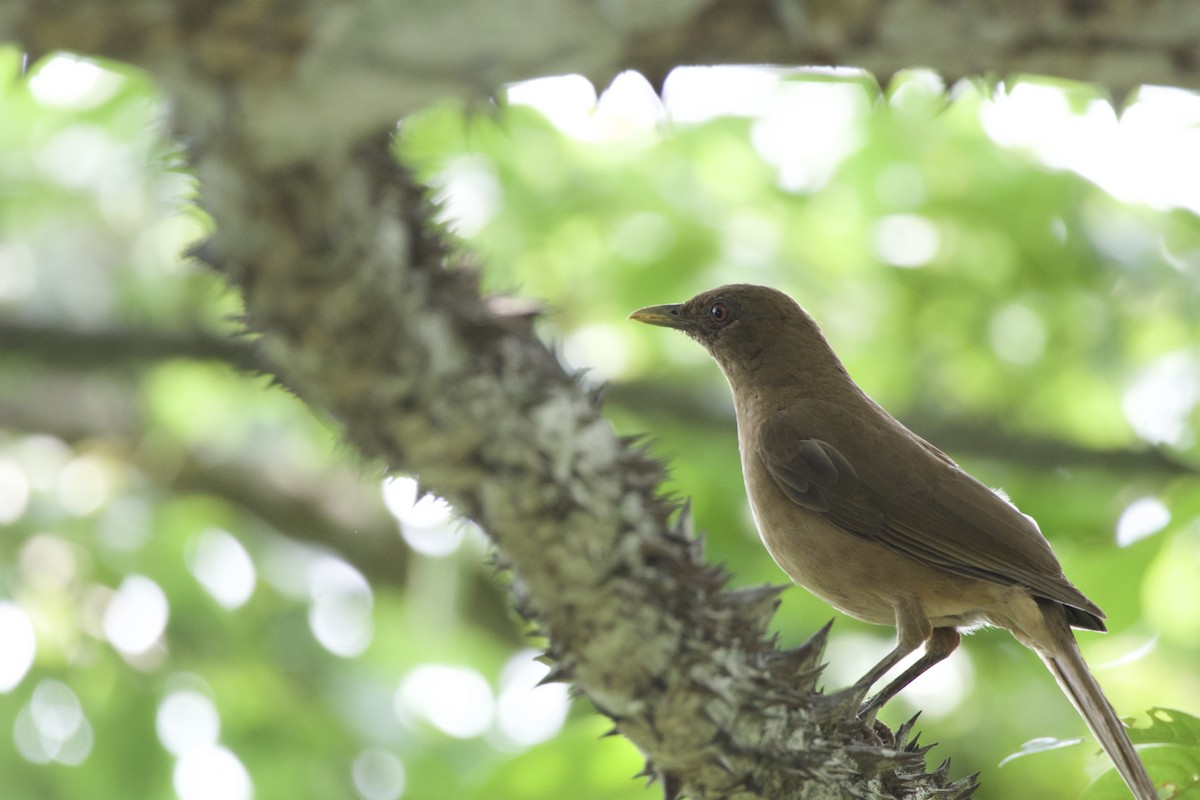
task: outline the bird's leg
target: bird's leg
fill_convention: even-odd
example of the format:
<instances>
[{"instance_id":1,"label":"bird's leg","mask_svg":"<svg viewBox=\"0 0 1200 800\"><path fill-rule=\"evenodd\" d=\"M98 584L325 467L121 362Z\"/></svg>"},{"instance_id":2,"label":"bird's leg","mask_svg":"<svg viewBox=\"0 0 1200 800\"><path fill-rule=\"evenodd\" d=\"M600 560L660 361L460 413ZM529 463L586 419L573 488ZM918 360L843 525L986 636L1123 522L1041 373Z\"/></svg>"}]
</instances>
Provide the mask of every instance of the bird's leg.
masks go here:
<instances>
[{"instance_id":1,"label":"bird's leg","mask_svg":"<svg viewBox=\"0 0 1200 800\"><path fill-rule=\"evenodd\" d=\"M918 647L922 643L919 641L915 644L900 640L896 647L857 681L853 685L853 689L858 690L863 697L877 681Z\"/></svg>"},{"instance_id":2,"label":"bird's leg","mask_svg":"<svg viewBox=\"0 0 1200 800\"><path fill-rule=\"evenodd\" d=\"M934 629L926 642L924 655L862 706L857 716L864 719L872 719L882 706L914 680L934 665L948 657L960 644L961 636L954 627L940 627Z\"/></svg>"},{"instance_id":3,"label":"bird's leg","mask_svg":"<svg viewBox=\"0 0 1200 800\"><path fill-rule=\"evenodd\" d=\"M918 602L908 598L902 598L896 602L895 609L897 633L897 646L856 682L851 688L859 693L860 697L865 696L872 686L901 661L920 646L931 636L932 630L929 620Z\"/></svg>"}]
</instances>

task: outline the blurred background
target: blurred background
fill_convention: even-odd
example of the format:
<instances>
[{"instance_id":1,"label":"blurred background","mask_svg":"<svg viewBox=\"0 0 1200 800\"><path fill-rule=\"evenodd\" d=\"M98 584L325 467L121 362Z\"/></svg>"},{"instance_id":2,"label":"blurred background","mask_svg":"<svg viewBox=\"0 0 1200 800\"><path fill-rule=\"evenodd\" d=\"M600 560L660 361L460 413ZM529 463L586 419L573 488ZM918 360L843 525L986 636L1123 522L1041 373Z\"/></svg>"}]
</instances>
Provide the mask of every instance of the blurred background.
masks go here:
<instances>
[{"instance_id":1,"label":"blurred background","mask_svg":"<svg viewBox=\"0 0 1200 800\"><path fill-rule=\"evenodd\" d=\"M1120 713L1142 718L1155 706L1200 714L1200 159L1200 97L1157 87L1115 100L1090 87L1033 80L945 84L931 72L902 73L884 87L858 72L726 68L676 70L659 96L635 73L600 88L571 75L517 85L494 107L436 106L402 123L396 154L435 188L448 226L479 256L488 290L536 298L548 309L540 328L568 365L607 388L606 414L621 434L648 432L673 471L669 490L690 498L711 559L727 565L737 586L785 580L758 543L743 495L729 392L709 357L685 337L627 322L628 312L730 282L766 283L792 293L819 321L855 379L885 407L1037 519L1073 581L1108 613L1109 635L1080 634L1081 647ZM336 426L248 371L237 296L182 254L210 229L180 151L165 135L168 107L148 78L122 67L52 54L22 74L19 51L0 48L0 767L6 800L148 796L200 800L264 798L655 798L661 790L630 778L642 765L637 752L560 684L539 687L538 643L510 613L483 534L441 502L338 445ZM895 726L919 710L932 765L951 756L954 776L983 771L981 798L1115 796L1095 743L1060 747L1086 730L1036 657L1003 632L982 631L888 706L880 717ZM848 684L892 646L892 630L858 624L797 589L786 592L775 624L783 645L797 644L834 616L825 685ZM1200 724L1160 711L1158 731L1177 745L1145 752L1154 773L1191 776L1200 760ZM1036 751L999 766L1030 741Z\"/></svg>"}]
</instances>

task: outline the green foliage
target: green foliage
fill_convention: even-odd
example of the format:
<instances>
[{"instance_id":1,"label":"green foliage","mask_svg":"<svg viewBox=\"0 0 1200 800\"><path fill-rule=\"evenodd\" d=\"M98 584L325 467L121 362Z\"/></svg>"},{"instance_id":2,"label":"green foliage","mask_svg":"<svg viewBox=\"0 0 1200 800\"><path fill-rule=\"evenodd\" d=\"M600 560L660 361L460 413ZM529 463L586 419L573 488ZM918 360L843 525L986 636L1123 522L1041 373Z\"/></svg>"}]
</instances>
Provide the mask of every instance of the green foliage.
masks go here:
<instances>
[{"instance_id":1,"label":"green foliage","mask_svg":"<svg viewBox=\"0 0 1200 800\"><path fill-rule=\"evenodd\" d=\"M727 564L739 586L783 580L757 541L746 511L728 394L715 367L686 339L626 322L628 311L736 280L772 284L794 293L822 324L854 376L884 405L1036 516L1074 581L1109 613L1111 635L1080 639L1116 707L1127 714L1155 706L1150 727L1135 732L1154 775L1196 793L1196 718L1156 706L1200 709L1200 605L1194 579L1199 567L1200 225L1190 212L1123 204L1072 171L1048 169L1023 148L998 146L981 121L1004 91L970 83L950 90L917 71L880 90L870 82L790 77L763 115L654 126L610 118L601 141L567 136L531 108L512 104L488 116L439 105L406 122L397 152L443 193L447 211L482 259L487 287L544 299L549 310L542 329L572 365L612 384L606 411L621 433L651 432L674 471L669 489L690 498L711 559ZM499 720L457 737L421 712L412 677L431 665L469 669L502 699L529 646L491 578L479 533L437 521L434 532L383 505L377 465L362 464L292 396L217 360L110 353L83 366L57 352L14 344L0 356L0 510L13 509L0 538L0 601L13 601L31 621L38 645L31 671L0 697L0 768L7 798L171 796L181 768L157 722L169 697L205 697L220 719L214 739L244 764L259 798L393 797L395 763L403 764L406 797L634 798L658 796L632 779L641 758L581 701L549 741L515 738ZM0 51L0 319L7 323L189 334L235 331L237 297L178 255L208 227L190 204L191 181L157 127L161 101L145 77L117 68L70 102L52 102L31 87L12 49ZM974 635L949 662L883 712L894 725L924 706L924 735L960 774L983 770L983 797L1076 797L1103 765L1091 743L997 764L1027 739L1075 736L1084 728L1033 655L996 631ZM119 650L107 625L116 598L145 582L160 588L169 613L162 634L144 650ZM890 646L890 632L838 618L826 684L840 687ZM77 720L59 754L69 762L80 726L75 701L92 740L81 764L45 763L21 745L45 734L33 710ZM776 622L783 644L800 643L833 612L796 589L787 593ZM1114 533L1125 510L1145 497L1158 501L1168 518L1120 548ZM248 593L237 602L202 565L214 551L221 566L253 565ZM1086 790L1089 798L1120 796L1110 772ZM535 700L514 690L516 719L531 716ZM773 128L764 119L801 114L805 125ZM420 550L458 536L462 544L447 555ZM1071 101L1081 113L1098 100L1075 87Z\"/></svg>"},{"instance_id":2,"label":"green foliage","mask_svg":"<svg viewBox=\"0 0 1200 800\"><path fill-rule=\"evenodd\" d=\"M1146 713L1150 721L1149 726L1136 724L1130 727L1130 739L1140 748L1140 754L1158 783L1172 788L1172 797L1190 797L1200 790L1200 780L1195 771L1200 759L1200 718L1173 709L1153 708ZM1083 745L1094 746L1094 742L1078 738L1065 740L1048 737L1027 742L1020 749L1003 760L1002 765L1020 757ZM1098 800L1102 798L1122 800L1128 796L1128 790L1114 771L1109 771L1091 784L1082 796L1086 800Z\"/></svg>"},{"instance_id":3,"label":"green foliage","mask_svg":"<svg viewBox=\"0 0 1200 800\"><path fill-rule=\"evenodd\" d=\"M1192 798L1200 796L1200 777L1195 766L1200 762L1200 718L1172 709L1154 708L1147 712L1150 722L1149 726L1135 726L1130 737L1137 745L1150 745L1139 750L1148 767L1157 780L1172 788L1173 798ZM1084 800L1117 800L1124 797L1126 790L1115 775L1106 774L1093 783L1083 795Z\"/></svg>"}]
</instances>

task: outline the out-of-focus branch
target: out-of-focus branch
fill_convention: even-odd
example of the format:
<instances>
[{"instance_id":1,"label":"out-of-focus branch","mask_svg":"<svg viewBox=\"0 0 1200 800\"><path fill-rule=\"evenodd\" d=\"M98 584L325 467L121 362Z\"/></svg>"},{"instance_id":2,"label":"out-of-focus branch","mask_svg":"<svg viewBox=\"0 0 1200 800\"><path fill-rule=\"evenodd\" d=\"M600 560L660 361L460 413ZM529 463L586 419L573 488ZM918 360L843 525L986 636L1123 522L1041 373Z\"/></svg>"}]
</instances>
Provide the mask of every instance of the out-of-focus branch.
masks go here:
<instances>
[{"instance_id":1,"label":"out-of-focus branch","mask_svg":"<svg viewBox=\"0 0 1200 800\"><path fill-rule=\"evenodd\" d=\"M1015 463L1034 470L1052 470L1060 468L1100 469L1120 474L1200 475L1200 466L1189 464L1153 447L1100 449L1063 441L1044 438L1025 432L1006 430L997 420L969 419L951 421L920 414L907 414L900 420L917 433L951 454L966 455ZM609 401L649 417L665 415L714 430L732 432L735 424L731 408L706 402L694 392L672 390L659 382L652 385L636 381L613 385L605 393Z\"/></svg>"},{"instance_id":2,"label":"out-of-focus branch","mask_svg":"<svg viewBox=\"0 0 1200 800\"><path fill-rule=\"evenodd\" d=\"M837 3L814 0L683 0L643 4L552 0L412 4L278 0L249 4L197 0L171 3L160 0L78 0L70 3L12 0L0 6L0 40L17 40L35 57L58 48L99 55L143 65L165 78L198 75L209 85L237 85L239 106L256 110L244 120L248 140L275 147L258 155L282 163L317 143L336 148L390 123L423 103L450 96L478 96L511 81L574 71L602 85L622 69L639 69L658 86L675 66L717 64L839 65L865 68L884 79L903 69L928 66L952 80L971 75L1040 74L1105 85L1118 97L1143 84L1200 88L1200 5L1163 0L1133 3L1069 2L1062 3L919 0ZM322 108L324 113L306 116L303 108Z\"/></svg>"},{"instance_id":3,"label":"out-of-focus branch","mask_svg":"<svg viewBox=\"0 0 1200 800\"><path fill-rule=\"evenodd\" d=\"M102 445L128 459L130 464L167 491L208 493L244 510L289 537L330 548L342 553L369 578L403 586L408 555L397 522L384 506L380 495L356 473L318 474L298 470L285 463L265 464L202 453L180 442L143 441L146 431L144 414L136 388L120 381L100 382L87 373L58 373L29 378L7 388L0 397L0 428L31 433L45 433L77 446Z\"/></svg>"},{"instance_id":4,"label":"out-of-focus branch","mask_svg":"<svg viewBox=\"0 0 1200 800\"><path fill-rule=\"evenodd\" d=\"M257 345L249 338L225 338L203 331L162 331L147 329L83 329L42 324L28 325L0 319L0 354L31 357L56 366L82 368L144 363L170 359L218 360L257 373L270 370ZM974 419L951 420L910 413L901 421L943 449L958 454L1000 460L1034 469L1081 468L1106 470L1117 474L1200 475L1200 466L1189 464L1153 447L1100 449L1005 429L994 420ZM614 384L605 389L606 401L649 417L664 414L716 430L732 432L734 424L731 408L701 401L697 393L634 381ZM98 413L120 413L113 410L102 410ZM90 401L94 408L102 399Z\"/></svg>"},{"instance_id":5,"label":"out-of-focus branch","mask_svg":"<svg viewBox=\"0 0 1200 800\"><path fill-rule=\"evenodd\" d=\"M404 586L410 558L395 519L390 516L379 500L357 476L305 474L282 466L283 474L271 474L282 468L278 464L239 463L226 460L211 462L194 452L167 453L161 466L147 459L137 465L146 473L159 479L164 487L174 492L208 494L239 507L290 538L331 549L341 555L375 584Z\"/></svg>"},{"instance_id":6,"label":"out-of-focus branch","mask_svg":"<svg viewBox=\"0 0 1200 800\"><path fill-rule=\"evenodd\" d=\"M647 75L656 84L679 64L762 63L851 66L864 68L884 82L902 68L929 67L952 80L974 75L1048 75L1107 86L1119 98L1140 84L1162 84L1197 88L1200 79L1200 7L1156 0L1135 5L1093 2L1011 2L916 0L841 3L812 0L716 0L692 5L688 13L676 15L668 24L641 30L625 41L625 63Z\"/></svg>"},{"instance_id":7,"label":"out-of-focus branch","mask_svg":"<svg viewBox=\"0 0 1200 800\"><path fill-rule=\"evenodd\" d=\"M226 336L201 330L177 331L142 328L82 328L0 318L0 353L6 356L24 355L59 366L83 369L174 358L224 361L239 369L257 372L265 369L265 364L251 338Z\"/></svg>"},{"instance_id":8,"label":"out-of-focus branch","mask_svg":"<svg viewBox=\"0 0 1200 800\"><path fill-rule=\"evenodd\" d=\"M278 461L267 463L203 453L184 444L145 439L145 421L137 391L125 381L99 381L94 374L39 371L38 376L15 382L0 393L0 429L16 432L48 434L76 446L98 446L129 461L131 465L166 492L209 495L235 507L286 537L336 552L376 586L406 586L412 559L395 518L385 509L380 493L355 470L303 471ZM483 567L474 572L465 595L464 617L501 637L516 640L518 630L505 612L501 589ZM134 347L134 351L163 354L158 348ZM187 352L207 352L206 348L188 347Z\"/></svg>"}]
</instances>

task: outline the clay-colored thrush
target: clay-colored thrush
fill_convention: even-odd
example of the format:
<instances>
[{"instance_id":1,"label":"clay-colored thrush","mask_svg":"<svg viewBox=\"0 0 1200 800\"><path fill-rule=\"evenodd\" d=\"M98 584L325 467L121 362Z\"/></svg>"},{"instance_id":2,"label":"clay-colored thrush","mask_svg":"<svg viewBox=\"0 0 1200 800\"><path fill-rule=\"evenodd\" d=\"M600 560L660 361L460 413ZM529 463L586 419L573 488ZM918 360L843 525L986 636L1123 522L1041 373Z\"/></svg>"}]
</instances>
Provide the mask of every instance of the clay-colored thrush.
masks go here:
<instances>
[{"instance_id":1,"label":"clay-colored thrush","mask_svg":"<svg viewBox=\"0 0 1200 800\"><path fill-rule=\"evenodd\" d=\"M774 560L793 580L838 609L858 619L897 627L898 646L854 685L864 694L887 672L923 644L924 655L862 707L867 718L923 671L948 656L960 643L959 629L989 625L1007 628L1022 643L1037 652L1093 732L1138 800L1155 800L1157 793L1118 717L1083 660L1070 628L1104 631L1103 612L1068 581L1036 523L1001 496L962 471L955 462L894 419L854 383L810 316L784 293L757 285L730 285L703 293L682 304L646 307L631 314L633 320L681 330L704 346L721 367L732 389L745 485L760 536Z\"/></svg>"}]
</instances>

